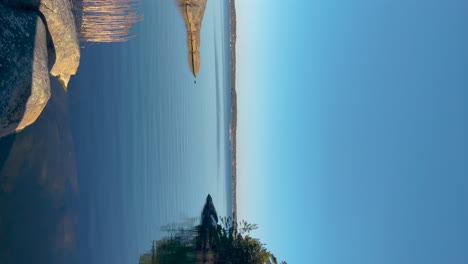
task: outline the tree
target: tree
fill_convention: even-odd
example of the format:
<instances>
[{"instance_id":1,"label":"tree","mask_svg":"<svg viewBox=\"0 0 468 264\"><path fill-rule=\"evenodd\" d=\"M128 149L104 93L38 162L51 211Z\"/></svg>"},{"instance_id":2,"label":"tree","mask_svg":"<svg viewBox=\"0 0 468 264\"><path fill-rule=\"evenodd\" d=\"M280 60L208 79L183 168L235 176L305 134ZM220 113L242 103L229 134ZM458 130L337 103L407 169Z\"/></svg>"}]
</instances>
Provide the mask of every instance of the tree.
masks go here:
<instances>
[{"instance_id":1,"label":"tree","mask_svg":"<svg viewBox=\"0 0 468 264\"><path fill-rule=\"evenodd\" d=\"M217 254L217 259L223 262L227 262L235 264L240 263L265 264L277 264L277 261L274 255L266 249L259 239L251 237L249 233L259 227L255 224L251 224L245 221L238 222L233 222L231 217L221 219L221 225L218 225L217 234L213 247Z\"/></svg>"}]
</instances>

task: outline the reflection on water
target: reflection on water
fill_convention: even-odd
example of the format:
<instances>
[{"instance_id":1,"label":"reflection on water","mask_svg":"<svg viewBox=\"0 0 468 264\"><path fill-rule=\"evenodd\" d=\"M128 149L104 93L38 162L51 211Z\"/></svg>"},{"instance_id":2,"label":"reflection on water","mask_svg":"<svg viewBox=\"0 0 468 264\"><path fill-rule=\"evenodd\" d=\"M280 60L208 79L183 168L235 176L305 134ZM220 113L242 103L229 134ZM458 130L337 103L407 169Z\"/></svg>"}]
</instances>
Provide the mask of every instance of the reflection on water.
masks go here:
<instances>
[{"instance_id":1,"label":"reflection on water","mask_svg":"<svg viewBox=\"0 0 468 264\"><path fill-rule=\"evenodd\" d=\"M228 130L229 120L229 61L228 6L222 2L214 1L207 3L201 35L204 41L202 47L203 65L197 78L197 85L193 84L193 76L187 68L186 56L187 50L184 22L174 1L145 1L140 8L145 19L134 28L139 37L122 44L88 46L84 53L81 67L73 87L69 91L73 128L82 194L83 233L88 234L85 251L87 263L133 263L148 247L147 242L163 237L159 226L200 215L198 205L203 204L208 192L216 199L218 214L227 215L231 210L230 162Z\"/></svg>"},{"instance_id":2,"label":"reflection on water","mask_svg":"<svg viewBox=\"0 0 468 264\"><path fill-rule=\"evenodd\" d=\"M79 32L80 38L82 41L93 42L124 42L135 36L130 34L130 27L137 22L142 20L142 16L136 12L137 6L142 2L135 0L121 0L117 1L101 0L73 0L74 5L73 6Z\"/></svg>"},{"instance_id":3,"label":"reflection on water","mask_svg":"<svg viewBox=\"0 0 468 264\"><path fill-rule=\"evenodd\" d=\"M66 94L56 81L52 87L52 96L46 108L35 124L27 128L19 134L5 138L0 143L0 263L30 263L32 255L37 263L74 263L77 243L77 233L76 229L79 222L76 205L79 199L79 190L77 180L77 174L71 132L68 126L69 119L66 106Z\"/></svg>"}]
</instances>

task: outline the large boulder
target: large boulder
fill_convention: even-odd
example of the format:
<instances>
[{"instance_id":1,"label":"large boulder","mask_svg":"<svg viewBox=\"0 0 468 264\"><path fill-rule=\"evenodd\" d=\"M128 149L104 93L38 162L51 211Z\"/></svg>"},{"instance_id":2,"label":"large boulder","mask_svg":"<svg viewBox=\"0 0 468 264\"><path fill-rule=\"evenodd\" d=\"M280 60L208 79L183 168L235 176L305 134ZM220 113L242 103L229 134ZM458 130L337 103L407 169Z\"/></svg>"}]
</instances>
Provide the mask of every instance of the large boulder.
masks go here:
<instances>
[{"instance_id":1,"label":"large boulder","mask_svg":"<svg viewBox=\"0 0 468 264\"><path fill-rule=\"evenodd\" d=\"M28 10L12 9L0 3L0 138L21 130L35 121L42 111L50 98L50 82L48 70L47 34L45 26L42 20L37 13Z\"/></svg>"},{"instance_id":2,"label":"large boulder","mask_svg":"<svg viewBox=\"0 0 468 264\"><path fill-rule=\"evenodd\" d=\"M25 9L32 10L39 12L44 18L53 43L53 49L50 53L51 57L51 65L50 74L58 78L64 89L66 89L71 75L75 75L79 66L80 54L79 42L76 29L74 16L72 10L72 5L70 0L6 0L9 5Z\"/></svg>"},{"instance_id":3,"label":"large boulder","mask_svg":"<svg viewBox=\"0 0 468 264\"><path fill-rule=\"evenodd\" d=\"M66 89L71 75L75 75L79 66L80 56L80 49L76 29L74 17L72 11L70 0L42 0L40 6L40 12L44 15L55 49L55 62L50 71L51 75L56 76L62 85L64 89Z\"/></svg>"}]
</instances>

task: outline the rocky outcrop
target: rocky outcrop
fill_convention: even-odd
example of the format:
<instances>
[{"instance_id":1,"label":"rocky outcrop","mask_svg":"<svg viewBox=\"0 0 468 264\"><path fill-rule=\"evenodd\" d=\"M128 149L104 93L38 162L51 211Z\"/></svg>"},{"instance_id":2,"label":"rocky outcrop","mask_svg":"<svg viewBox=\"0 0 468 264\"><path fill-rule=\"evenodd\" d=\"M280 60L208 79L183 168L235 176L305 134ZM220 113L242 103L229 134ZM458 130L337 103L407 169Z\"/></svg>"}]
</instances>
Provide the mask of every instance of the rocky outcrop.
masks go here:
<instances>
[{"instance_id":1,"label":"rocky outcrop","mask_svg":"<svg viewBox=\"0 0 468 264\"><path fill-rule=\"evenodd\" d=\"M62 86L66 90L71 75L75 74L78 68L80 56L79 44L70 0L6 0L0 2L0 138L21 130L35 121L45 107L50 96L50 75L57 77Z\"/></svg>"},{"instance_id":2,"label":"rocky outcrop","mask_svg":"<svg viewBox=\"0 0 468 264\"><path fill-rule=\"evenodd\" d=\"M194 76L196 77L200 67L200 36L201 26L206 6L207 0L177 0L179 8L183 15L185 21L187 32L188 57L189 65L191 69Z\"/></svg>"},{"instance_id":3,"label":"rocky outcrop","mask_svg":"<svg viewBox=\"0 0 468 264\"><path fill-rule=\"evenodd\" d=\"M69 0L42 0L40 6L40 11L44 16L52 39L55 52L55 61L49 73L57 78L66 90L71 75L75 75L79 66L80 54L79 44L71 5Z\"/></svg>"},{"instance_id":4,"label":"rocky outcrop","mask_svg":"<svg viewBox=\"0 0 468 264\"><path fill-rule=\"evenodd\" d=\"M79 43L75 24L75 20L72 12L72 8L70 0L16 0L10 1L12 6L13 5L20 8L38 11L43 16L52 40L53 47L50 53L51 63L52 65L50 71L50 75L57 77L64 89L66 89L71 75L75 75L79 65L80 56Z\"/></svg>"},{"instance_id":5,"label":"rocky outcrop","mask_svg":"<svg viewBox=\"0 0 468 264\"><path fill-rule=\"evenodd\" d=\"M47 36L45 25L39 16L34 12L26 10L12 9L0 3L0 138L23 129L34 122L41 113L50 97L50 83L48 71Z\"/></svg>"}]
</instances>

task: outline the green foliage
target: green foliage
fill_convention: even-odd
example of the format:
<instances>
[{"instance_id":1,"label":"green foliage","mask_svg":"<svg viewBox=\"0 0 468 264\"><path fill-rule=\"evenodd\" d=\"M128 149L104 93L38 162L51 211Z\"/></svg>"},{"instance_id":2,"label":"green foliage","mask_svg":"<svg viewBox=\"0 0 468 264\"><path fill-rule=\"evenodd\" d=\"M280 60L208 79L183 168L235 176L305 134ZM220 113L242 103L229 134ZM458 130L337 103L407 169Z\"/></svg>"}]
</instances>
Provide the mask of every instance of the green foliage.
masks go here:
<instances>
[{"instance_id":1,"label":"green foliage","mask_svg":"<svg viewBox=\"0 0 468 264\"><path fill-rule=\"evenodd\" d=\"M273 254L266 249L259 239L253 238L248 234L259 227L257 225L248 223L246 221L242 221L239 223L233 222L231 218L221 218L221 225L218 225L216 239L212 246L217 254L217 259L222 262L228 262L233 264L242 263L262 264L277 263L276 259Z\"/></svg>"},{"instance_id":2,"label":"green foliage","mask_svg":"<svg viewBox=\"0 0 468 264\"><path fill-rule=\"evenodd\" d=\"M274 255L266 249L265 245L258 239L250 236L250 232L258 228L257 225L248 223L245 220L238 223L233 222L231 218L221 218L221 223L216 227L211 227L207 228L200 225L194 227L180 226L164 227L163 230L170 232L170 236L160 240L153 244L153 248L150 253L140 256L140 264L185 263L198 263L202 259L211 259L213 263L246 264L246 263L257 264L276 264L278 263ZM285 261L279 264L287 264Z\"/></svg>"},{"instance_id":3,"label":"green foliage","mask_svg":"<svg viewBox=\"0 0 468 264\"><path fill-rule=\"evenodd\" d=\"M189 263L194 263L194 258L195 260L193 248L190 244L185 244L182 240L178 239L170 239L168 240L162 240L157 242L157 250L155 256L155 263L162 263L166 264L175 263L182 263L180 264Z\"/></svg>"}]
</instances>

